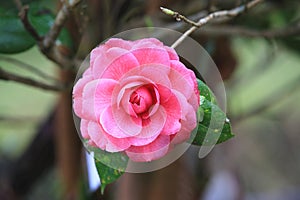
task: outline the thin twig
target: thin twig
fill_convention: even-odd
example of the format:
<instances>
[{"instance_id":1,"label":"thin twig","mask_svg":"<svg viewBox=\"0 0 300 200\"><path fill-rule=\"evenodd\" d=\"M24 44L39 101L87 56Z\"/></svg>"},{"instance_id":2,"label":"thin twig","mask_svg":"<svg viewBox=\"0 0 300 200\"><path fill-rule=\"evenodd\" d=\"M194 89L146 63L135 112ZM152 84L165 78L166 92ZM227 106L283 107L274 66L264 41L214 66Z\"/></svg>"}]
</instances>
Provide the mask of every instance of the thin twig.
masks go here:
<instances>
[{"instance_id":1,"label":"thin twig","mask_svg":"<svg viewBox=\"0 0 300 200\"><path fill-rule=\"evenodd\" d=\"M45 37L42 44L43 48L47 49L51 48L54 44L66 21L71 11L75 6L79 4L81 0L73 0L69 1L64 1L61 8L58 13L55 19L55 21L51 28Z\"/></svg>"},{"instance_id":2,"label":"thin twig","mask_svg":"<svg viewBox=\"0 0 300 200\"><path fill-rule=\"evenodd\" d=\"M300 35L300 22L299 22L294 25L291 25L286 27L274 29L264 30L255 30L244 27L226 25L220 26L208 26L204 27L198 31L197 32L198 34L214 36L230 36L235 35L249 37L254 37L275 38L280 38L284 37Z\"/></svg>"},{"instance_id":3,"label":"thin twig","mask_svg":"<svg viewBox=\"0 0 300 200\"><path fill-rule=\"evenodd\" d=\"M246 4L232 9L231 10L227 10L217 11L210 14L205 17L202 18L196 22L193 21L188 19L182 15L169 9L163 8L161 8L164 13L170 15L174 17L178 20L182 20L193 26L183 34L178 40L173 43L172 48L176 48L183 40L198 28L199 28L211 21L218 18L218 19L231 18L235 17L249 9L255 6L259 3L263 1L264 0L252 0Z\"/></svg>"},{"instance_id":4,"label":"thin twig","mask_svg":"<svg viewBox=\"0 0 300 200\"><path fill-rule=\"evenodd\" d=\"M25 29L29 32L34 39L39 42L40 41L44 38L42 37L41 37L29 21L28 17L28 13L29 7L28 5L24 6L23 6L20 11L19 16L23 24Z\"/></svg>"},{"instance_id":5,"label":"thin twig","mask_svg":"<svg viewBox=\"0 0 300 200\"><path fill-rule=\"evenodd\" d=\"M18 82L24 84L38 88L44 89L46 90L57 91L61 91L67 88L67 87L60 85L50 85L28 78L13 74L9 72L5 71L1 68L0 69L0 78L1 80L12 81Z\"/></svg>"},{"instance_id":6,"label":"thin twig","mask_svg":"<svg viewBox=\"0 0 300 200\"><path fill-rule=\"evenodd\" d=\"M23 6L21 0L14 0L16 5L19 10L20 14L19 15L22 22L25 28L32 36L36 40L40 50L43 54L51 60L58 64L61 68L66 69L73 67L73 63L71 59L61 53L58 46L55 43L55 42L63 27L71 11L76 5L80 3L81 0L74 0L64 1L62 7L59 11L57 15L54 23L47 34L43 37L39 35L35 28L32 25L28 19L28 9L29 9L28 5Z\"/></svg>"},{"instance_id":7,"label":"thin twig","mask_svg":"<svg viewBox=\"0 0 300 200\"><path fill-rule=\"evenodd\" d=\"M160 8L162 11L163 12L168 15L170 15L176 19L177 21L181 21L181 20L193 26L199 27L198 26L198 24L192 20L189 19L183 15L182 15L179 13L175 11L173 11L167 8L161 7Z\"/></svg>"},{"instance_id":8,"label":"thin twig","mask_svg":"<svg viewBox=\"0 0 300 200\"><path fill-rule=\"evenodd\" d=\"M22 67L20 68L25 69L37 75L42 78L57 82L59 81L59 80L51 76L36 68L31 65L28 64L22 61L18 60L14 58L2 56L0 56L0 60L2 60L10 63L16 65L14 66Z\"/></svg>"}]
</instances>

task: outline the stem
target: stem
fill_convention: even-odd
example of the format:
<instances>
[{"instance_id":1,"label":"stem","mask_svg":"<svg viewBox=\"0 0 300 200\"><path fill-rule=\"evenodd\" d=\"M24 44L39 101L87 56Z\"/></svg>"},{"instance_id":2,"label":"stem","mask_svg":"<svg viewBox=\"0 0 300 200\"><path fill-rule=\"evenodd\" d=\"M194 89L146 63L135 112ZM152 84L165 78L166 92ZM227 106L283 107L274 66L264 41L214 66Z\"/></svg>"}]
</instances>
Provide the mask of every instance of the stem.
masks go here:
<instances>
[{"instance_id":1,"label":"stem","mask_svg":"<svg viewBox=\"0 0 300 200\"><path fill-rule=\"evenodd\" d=\"M232 9L231 10L227 10L217 11L210 14L200 19L196 22L193 21L188 19L184 16L180 14L179 13L166 8L161 7L161 9L165 14L170 15L178 20L182 20L191 25L193 26L185 32L182 36L175 41L171 47L176 48L181 42L198 28L202 27L203 26L209 22L217 18L220 19L232 18L235 17L249 9L255 6L259 3L263 1L264 0L253 0L248 3Z\"/></svg>"}]
</instances>

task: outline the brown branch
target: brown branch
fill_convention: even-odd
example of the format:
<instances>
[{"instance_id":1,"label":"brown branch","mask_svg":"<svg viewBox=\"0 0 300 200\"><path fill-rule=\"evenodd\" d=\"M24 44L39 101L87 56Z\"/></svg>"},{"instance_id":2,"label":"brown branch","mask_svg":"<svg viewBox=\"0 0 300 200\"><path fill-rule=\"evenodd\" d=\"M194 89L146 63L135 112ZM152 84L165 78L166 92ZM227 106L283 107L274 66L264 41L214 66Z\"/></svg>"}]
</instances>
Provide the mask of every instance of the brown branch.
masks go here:
<instances>
[{"instance_id":1,"label":"brown branch","mask_svg":"<svg viewBox=\"0 0 300 200\"><path fill-rule=\"evenodd\" d=\"M25 28L32 36L36 40L40 50L46 57L58 64L61 68L66 69L73 67L74 65L71 59L61 53L58 46L55 43L55 42L65 23L71 11L81 0L76 0L64 1L62 7L59 11L57 15L54 23L47 34L43 37L40 36L36 30L32 25L28 19L28 13L29 5L23 6L21 0L15 0L15 4L20 11L19 15L22 22Z\"/></svg>"},{"instance_id":2,"label":"brown branch","mask_svg":"<svg viewBox=\"0 0 300 200\"><path fill-rule=\"evenodd\" d=\"M198 30L197 33L201 35L220 36L230 36L235 35L249 37L254 37L275 38L279 38L298 35L300 34L300 22L299 22L295 25L281 28L265 30L255 30L244 27L232 26L228 25L220 26L208 26Z\"/></svg>"},{"instance_id":3,"label":"brown branch","mask_svg":"<svg viewBox=\"0 0 300 200\"><path fill-rule=\"evenodd\" d=\"M50 49L55 43L55 39L56 40L64 25L71 11L75 6L79 4L81 0L72 0L70 1L64 1L61 8L58 13L56 17L55 21L51 28L47 34L44 38L42 45L42 47L46 49Z\"/></svg>"},{"instance_id":4,"label":"brown branch","mask_svg":"<svg viewBox=\"0 0 300 200\"><path fill-rule=\"evenodd\" d=\"M1 67L0 70L0 80L13 81L24 84L38 88L44 89L46 90L57 91L61 91L65 89L66 89L66 87L61 85L50 85L28 78L13 74L9 72L4 71Z\"/></svg>"},{"instance_id":5,"label":"brown branch","mask_svg":"<svg viewBox=\"0 0 300 200\"><path fill-rule=\"evenodd\" d=\"M264 0L252 0L246 4L232 9L231 10L227 10L217 11L210 14L200 19L196 22L193 21L188 19L182 15L169 9L163 8L161 8L164 13L168 15L170 15L174 17L178 20L182 20L186 22L187 23L192 25L192 27L185 32L178 40L173 43L172 48L175 48L187 37L198 28L199 28L211 21L215 19L226 19L235 17L239 15L249 9L255 6Z\"/></svg>"},{"instance_id":6,"label":"brown branch","mask_svg":"<svg viewBox=\"0 0 300 200\"><path fill-rule=\"evenodd\" d=\"M28 13L29 7L28 5L24 6L23 6L20 11L19 16L24 26L24 27L31 35L36 41L40 41L44 38L42 37L41 37L29 21L28 17ZM19 7L21 4L18 6Z\"/></svg>"},{"instance_id":7,"label":"brown branch","mask_svg":"<svg viewBox=\"0 0 300 200\"><path fill-rule=\"evenodd\" d=\"M23 69L25 69L37 75L42 78L57 82L59 81L59 80L51 76L36 68L31 65L28 64L22 61L18 60L14 58L4 56L0 56L0 60L5 61Z\"/></svg>"}]
</instances>

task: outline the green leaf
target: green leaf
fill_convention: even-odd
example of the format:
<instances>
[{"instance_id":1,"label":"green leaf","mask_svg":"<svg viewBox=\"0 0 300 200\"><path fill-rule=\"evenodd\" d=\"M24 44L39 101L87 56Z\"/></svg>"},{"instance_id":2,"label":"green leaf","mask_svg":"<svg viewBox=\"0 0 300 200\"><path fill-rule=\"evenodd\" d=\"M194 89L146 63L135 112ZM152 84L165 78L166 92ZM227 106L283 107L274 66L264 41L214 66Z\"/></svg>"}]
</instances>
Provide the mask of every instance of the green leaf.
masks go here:
<instances>
[{"instance_id":1,"label":"green leaf","mask_svg":"<svg viewBox=\"0 0 300 200\"><path fill-rule=\"evenodd\" d=\"M204 96L200 96L201 102L200 109L200 113L203 115L202 119L199 123L197 133L193 141L193 144L198 145L209 145L218 144L223 142L233 137L234 136L231 131L231 126L229 120L226 116L224 112L215 104L207 100Z\"/></svg>"},{"instance_id":2,"label":"green leaf","mask_svg":"<svg viewBox=\"0 0 300 200\"><path fill-rule=\"evenodd\" d=\"M29 19L33 26L41 36L47 34L53 24L55 19L55 15L49 10L34 4L35 5L31 5L29 11L28 15ZM72 48L72 41L70 35L67 30L63 28L60 33L55 43L62 44L68 48Z\"/></svg>"},{"instance_id":3,"label":"green leaf","mask_svg":"<svg viewBox=\"0 0 300 200\"><path fill-rule=\"evenodd\" d=\"M215 96L208 86L202 81L199 79L197 79L198 86L198 90L199 90L201 96L203 96L209 101L215 104L217 104Z\"/></svg>"},{"instance_id":4,"label":"green leaf","mask_svg":"<svg viewBox=\"0 0 300 200\"><path fill-rule=\"evenodd\" d=\"M9 54L21 52L26 50L33 46L35 43L34 39L30 36L30 34L26 32L16 12L9 11L5 11L2 9L0 9L0 19L1 17L0 24L0 53L7 53Z\"/></svg>"},{"instance_id":5,"label":"green leaf","mask_svg":"<svg viewBox=\"0 0 300 200\"><path fill-rule=\"evenodd\" d=\"M106 186L111 183L115 181L124 173L127 166L128 161L128 157L125 154L121 153L111 153L98 149L95 153L95 162L98 173L100 178L101 186L101 192L103 195Z\"/></svg>"},{"instance_id":6,"label":"green leaf","mask_svg":"<svg viewBox=\"0 0 300 200\"><path fill-rule=\"evenodd\" d=\"M18 16L18 12L13 8L7 10L3 7L0 7L0 42L0 53L5 53L9 54L22 52L32 47L36 43L32 36L27 32ZM42 37L44 35L50 30L50 28L54 22L55 17L49 10L39 6L38 4L30 4L28 15L29 20L32 25ZM69 34L66 29L62 29L56 43L62 45L68 49L72 49L72 43L71 38Z\"/></svg>"},{"instance_id":7,"label":"green leaf","mask_svg":"<svg viewBox=\"0 0 300 200\"><path fill-rule=\"evenodd\" d=\"M199 117L199 121L197 133L192 143L196 145L211 145L220 143L226 141L234 136L231 131L231 126L228 118L227 118L225 113L221 110L217 104L216 99L214 95L207 85L200 80L196 80L198 81L198 88L200 92L200 106L198 112Z\"/></svg>"}]
</instances>

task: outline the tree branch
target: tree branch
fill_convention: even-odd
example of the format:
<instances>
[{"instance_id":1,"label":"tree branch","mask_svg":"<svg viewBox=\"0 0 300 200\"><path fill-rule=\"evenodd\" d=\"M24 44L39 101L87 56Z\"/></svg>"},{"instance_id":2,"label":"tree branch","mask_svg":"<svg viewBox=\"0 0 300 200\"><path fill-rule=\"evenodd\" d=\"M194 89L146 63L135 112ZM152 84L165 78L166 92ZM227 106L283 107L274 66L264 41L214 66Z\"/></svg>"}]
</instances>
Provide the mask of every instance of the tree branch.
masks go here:
<instances>
[{"instance_id":1,"label":"tree branch","mask_svg":"<svg viewBox=\"0 0 300 200\"><path fill-rule=\"evenodd\" d=\"M226 25L222 26L210 26L204 27L198 31L196 32L201 35L220 36L229 36L236 35L248 37L254 37L275 38L279 38L298 35L300 34L300 23L299 21L296 25L284 27L283 28L264 30L255 30L244 27Z\"/></svg>"},{"instance_id":2,"label":"tree branch","mask_svg":"<svg viewBox=\"0 0 300 200\"><path fill-rule=\"evenodd\" d=\"M28 19L28 14L29 6L27 5L22 7L21 8L19 15L20 18L23 24L25 29L29 32L34 39L39 42L40 41L44 38L43 37L42 38L31 24ZM21 4L21 3L17 4L19 5L18 8Z\"/></svg>"},{"instance_id":3,"label":"tree branch","mask_svg":"<svg viewBox=\"0 0 300 200\"><path fill-rule=\"evenodd\" d=\"M43 37L40 36L36 30L32 25L28 19L28 9L29 9L28 5L22 7L22 2L19 0L15 0L16 7L20 9L20 13L19 15L22 22L25 28L32 36L36 40L40 50L43 54L51 60L58 64L61 68L66 69L70 68L74 66L74 64L71 59L61 53L58 46L55 43L55 42L65 23L71 11L81 0L74 0L64 1L62 7L59 11L57 15L54 23L47 34Z\"/></svg>"},{"instance_id":4,"label":"tree branch","mask_svg":"<svg viewBox=\"0 0 300 200\"><path fill-rule=\"evenodd\" d=\"M9 72L4 71L1 67L0 70L0 80L3 80L10 81L10 80L25 84L31 86L47 90L56 91L61 91L67 88L66 86L58 85L50 85L28 78L13 74Z\"/></svg>"},{"instance_id":5,"label":"tree branch","mask_svg":"<svg viewBox=\"0 0 300 200\"><path fill-rule=\"evenodd\" d=\"M2 60L15 65L15 66L22 67L20 68L25 69L37 75L42 78L57 82L59 81L59 80L51 76L36 68L31 65L28 64L22 61L18 60L14 58L2 56L0 56L0 60Z\"/></svg>"},{"instance_id":6,"label":"tree branch","mask_svg":"<svg viewBox=\"0 0 300 200\"><path fill-rule=\"evenodd\" d=\"M175 48L187 37L198 28L199 28L211 21L215 19L224 19L231 18L235 17L258 4L264 0L252 0L246 4L232 9L231 10L227 10L217 11L210 14L200 19L196 22L193 21L188 19L182 15L177 12L164 8L161 7L161 9L165 14L170 15L177 19L178 20L182 20L186 22L187 23L192 25L192 27L185 32L178 40L173 43L172 48Z\"/></svg>"},{"instance_id":7,"label":"tree branch","mask_svg":"<svg viewBox=\"0 0 300 200\"><path fill-rule=\"evenodd\" d=\"M56 17L55 21L51 28L47 34L44 38L42 45L43 48L48 49L53 48L51 47L55 44L55 40L56 40L64 25L71 11L75 6L79 4L81 0L72 0L68 1L64 1L61 8L58 13Z\"/></svg>"}]
</instances>

